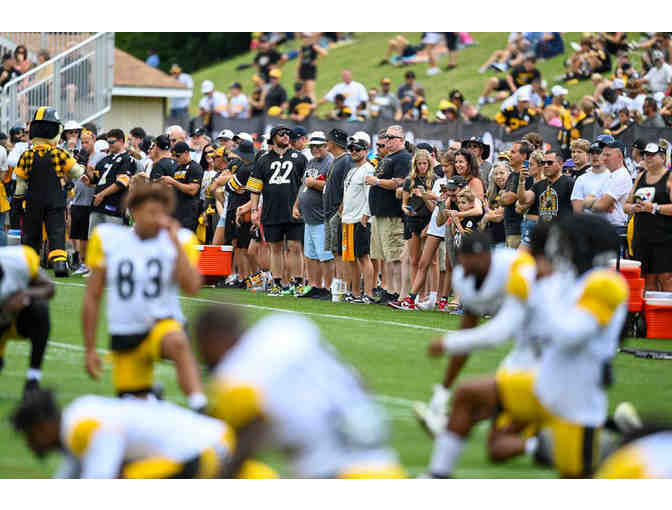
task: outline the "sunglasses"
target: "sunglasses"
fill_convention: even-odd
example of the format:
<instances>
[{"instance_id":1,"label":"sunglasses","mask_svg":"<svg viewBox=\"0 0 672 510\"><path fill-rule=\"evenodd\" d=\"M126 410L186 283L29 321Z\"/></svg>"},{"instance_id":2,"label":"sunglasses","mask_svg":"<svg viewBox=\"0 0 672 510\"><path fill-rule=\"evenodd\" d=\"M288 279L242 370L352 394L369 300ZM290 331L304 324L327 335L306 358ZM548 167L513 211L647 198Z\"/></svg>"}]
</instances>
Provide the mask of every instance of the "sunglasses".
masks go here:
<instances>
[{"instance_id":1,"label":"sunglasses","mask_svg":"<svg viewBox=\"0 0 672 510\"><path fill-rule=\"evenodd\" d=\"M364 151L367 149L362 147L354 145L351 145L347 147L348 151L353 152L357 152Z\"/></svg>"},{"instance_id":2,"label":"sunglasses","mask_svg":"<svg viewBox=\"0 0 672 510\"><path fill-rule=\"evenodd\" d=\"M398 136L390 135L386 135L384 138L388 140L398 139L402 139L402 137Z\"/></svg>"},{"instance_id":3,"label":"sunglasses","mask_svg":"<svg viewBox=\"0 0 672 510\"><path fill-rule=\"evenodd\" d=\"M114 139L108 139L107 142L109 145L112 145L118 142L120 140Z\"/></svg>"},{"instance_id":4,"label":"sunglasses","mask_svg":"<svg viewBox=\"0 0 672 510\"><path fill-rule=\"evenodd\" d=\"M376 147L379 148L384 148L385 146L385 144L376 144Z\"/></svg>"},{"instance_id":5,"label":"sunglasses","mask_svg":"<svg viewBox=\"0 0 672 510\"><path fill-rule=\"evenodd\" d=\"M278 132L276 136L280 136L284 137L285 136L291 136L291 132L287 131L280 131L282 132Z\"/></svg>"},{"instance_id":6,"label":"sunglasses","mask_svg":"<svg viewBox=\"0 0 672 510\"><path fill-rule=\"evenodd\" d=\"M544 160L543 163L544 166L551 166L556 163L552 160Z\"/></svg>"}]
</instances>

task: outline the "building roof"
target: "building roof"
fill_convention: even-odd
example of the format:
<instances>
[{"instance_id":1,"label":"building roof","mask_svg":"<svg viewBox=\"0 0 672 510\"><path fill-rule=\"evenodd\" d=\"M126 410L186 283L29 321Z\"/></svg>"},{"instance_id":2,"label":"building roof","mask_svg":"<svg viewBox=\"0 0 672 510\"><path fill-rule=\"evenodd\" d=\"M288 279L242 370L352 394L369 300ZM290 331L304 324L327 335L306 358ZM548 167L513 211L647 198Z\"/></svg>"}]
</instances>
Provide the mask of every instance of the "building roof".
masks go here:
<instances>
[{"instance_id":1,"label":"building roof","mask_svg":"<svg viewBox=\"0 0 672 510\"><path fill-rule=\"evenodd\" d=\"M142 97L191 97L191 90L168 74L158 69L152 67L122 50L115 48L114 59L114 84L113 95L118 95Z\"/></svg>"}]
</instances>

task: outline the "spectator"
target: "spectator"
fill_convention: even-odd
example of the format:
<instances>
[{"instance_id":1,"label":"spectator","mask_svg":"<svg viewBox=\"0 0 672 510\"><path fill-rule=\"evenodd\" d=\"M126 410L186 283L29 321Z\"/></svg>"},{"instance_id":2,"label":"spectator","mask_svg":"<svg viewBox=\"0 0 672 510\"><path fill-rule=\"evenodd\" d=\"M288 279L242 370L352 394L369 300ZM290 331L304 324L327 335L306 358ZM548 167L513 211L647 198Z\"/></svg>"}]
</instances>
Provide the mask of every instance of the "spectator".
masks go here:
<instances>
[{"instance_id":1,"label":"spectator","mask_svg":"<svg viewBox=\"0 0 672 510\"><path fill-rule=\"evenodd\" d=\"M435 121L441 123L450 123L455 121L459 118L459 114L457 108L453 103L445 99L440 101L439 105L439 109L435 115Z\"/></svg>"},{"instance_id":2,"label":"spectator","mask_svg":"<svg viewBox=\"0 0 672 510\"><path fill-rule=\"evenodd\" d=\"M345 96L342 94L337 94L334 98L334 107L327 116L327 119L332 120L349 120L352 116L352 111L350 107L346 105L345 100Z\"/></svg>"},{"instance_id":3,"label":"spectator","mask_svg":"<svg viewBox=\"0 0 672 510\"><path fill-rule=\"evenodd\" d=\"M653 50L652 55L654 64L642 79L642 81L646 83L651 93L654 94L658 92L666 92L672 81L672 66L665 62L665 57L663 52L659 50Z\"/></svg>"},{"instance_id":4,"label":"spectator","mask_svg":"<svg viewBox=\"0 0 672 510\"><path fill-rule=\"evenodd\" d=\"M228 129L224 129L219 132L216 137L216 141L220 146L224 148L227 153L233 148L234 144L234 140L235 135L232 131Z\"/></svg>"},{"instance_id":5,"label":"spectator","mask_svg":"<svg viewBox=\"0 0 672 510\"><path fill-rule=\"evenodd\" d=\"M661 115L658 111L658 107L657 103L655 99L651 97L647 97L645 101L643 107L645 119L639 124L643 127L648 128L666 128L665 121L664 121Z\"/></svg>"},{"instance_id":6,"label":"spectator","mask_svg":"<svg viewBox=\"0 0 672 510\"><path fill-rule=\"evenodd\" d=\"M564 53L564 43L560 32L552 32L548 33L544 33L543 37L537 44L534 51L537 58L542 59L549 59L561 54Z\"/></svg>"},{"instance_id":7,"label":"spectator","mask_svg":"<svg viewBox=\"0 0 672 510\"><path fill-rule=\"evenodd\" d=\"M471 137L470 139L462 142L462 147L466 148L474 157L479 168L479 176L483 184L485 189L487 189L489 185L489 177L492 165L487 160L490 155L490 146L484 143L481 137Z\"/></svg>"},{"instance_id":8,"label":"spectator","mask_svg":"<svg viewBox=\"0 0 672 510\"><path fill-rule=\"evenodd\" d=\"M416 77L414 72L409 70L404 74L405 83L401 85L397 91L397 98L399 99L402 111L402 115L405 115L413 106L415 95L415 90L418 85L415 80Z\"/></svg>"},{"instance_id":9,"label":"spectator","mask_svg":"<svg viewBox=\"0 0 672 510\"><path fill-rule=\"evenodd\" d=\"M203 171L200 165L191 159L191 155L189 147L185 142L177 142L172 149L173 154L176 160L179 165L172 176L164 176L160 178L160 182L173 187L175 191L177 199L177 203L174 216L180 223L185 228L195 232L198 225L200 189L203 176Z\"/></svg>"},{"instance_id":10,"label":"spectator","mask_svg":"<svg viewBox=\"0 0 672 510\"><path fill-rule=\"evenodd\" d=\"M409 42L403 35L398 35L388 41L388 45L384 59L379 62L379 66L386 65L392 63L407 63L414 58L416 54L424 48L424 44L412 45Z\"/></svg>"},{"instance_id":11,"label":"spectator","mask_svg":"<svg viewBox=\"0 0 672 510\"><path fill-rule=\"evenodd\" d=\"M156 50L154 49L149 49L148 52L148 56L145 62L148 65L154 68L159 68L160 64L160 58Z\"/></svg>"},{"instance_id":12,"label":"spectator","mask_svg":"<svg viewBox=\"0 0 672 510\"><path fill-rule=\"evenodd\" d=\"M265 109L265 103L264 98L266 90L264 81L260 77L255 75L252 79L254 86L253 90L249 96L249 100L251 108L251 117L255 117L264 115Z\"/></svg>"},{"instance_id":13,"label":"spectator","mask_svg":"<svg viewBox=\"0 0 672 510\"><path fill-rule=\"evenodd\" d=\"M663 99L661 108L660 113L665 123L665 127L669 128L672 127L672 97L668 96Z\"/></svg>"},{"instance_id":14,"label":"spectator","mask_svg":"<svg viewBox=\"0 0 672 510\"><path fill-rule=\"evenodd\" d=\"M359 104L368 100L368 95L364 86L360 83L353 81L352 71L348 69L344 69L342 72L342 82L335 85L329 91L318 103L318 105L327 102L334 102L337 95L340 94L344 96L345 100L345 105L349 108L351 112L355 112Z\"/></svg>"},{"instance_id":15,"label":"spectator","mask_svg":"<svg viewBox=\"0 0 672 510\"><path fill-rule=\"evenodd\" d=\"M288 106L288 102L287 93L280 83L280 79L283 73L278 69L272 69L269 73L268 77L269 81L269 86L264 96L266 112L275 107L280 110L280 113L285 112Z\"/></svg>"},{"instance_id":16,"label":"spectator","mask_svg":"<svg viewBox=\"0 0 672 510\"><path fill-rule=\"evenodd\" d=\"M206 135L206 131L203 127L195 130L189 140L189 143L192 160L201 165L201 161L203 156L203 152L206 146L210 143L210 138Z\"/></svg>"},{"instance_id":17,"label":"spectator","mask_svg":"<svg viewBox=\"0 0 672 510\"><path fill-rule=\"evenodd\" d=\"M424 150L428 152L430 161L430 168L435 178L444 177L444 173L442 165L437 158L438 156L438 150L432 147L429 143L423 142L416 145L416 151L420 150Z\"/></svg>"},{"instance_id":18,"label":"spectator","mask_svg":"<svg viewBox=\"0 0 672 510\"><path fill-rule=\"evenodd\" d=\"M298 80L304 83L304 94L311 98L311 102L315 101L314 85L317 75L317 69L316 62L320 56L326 56L329 52L317 43L320 37L321 33L308 33L303 36L304 41L299 50L300 63L298 69Z\"/></svg>"},{"instance_id":19,"label":"spectator","mask_svg":"<svg viewBox=\"0 0 672 510\"><path fill-rule=\"evenodd\" d=\"M286 57L273 48L266 36L262 36L259 40L259 45L257 54L254 59L253 64L262 80L268 83L270 78L269 74L271 70L276 69L286 61Z\"/></svg>"},{"instance_id":20,"label":"spectator","mask_svg":"<svg viewBox=\"0 0 672 510\"><path fill-rule=\"evenodd\" d=\"M119 129L110 129L107 134L108 155L97 163L94 170L88 169L86 182L94 185L95 189L89 221L88 237L90 238L94 230L99 224L108 223L123 224L123 211L121 205L121 201L136 167L135 163L130 155L125 149L125 136L123 131Z\"/></svg>"},{"instance_id":21,"label":"spectator","mask_svg":"<svg viewBox=\"0 0 672 510\"><path fill-rule=\"evenodd\" d=\"M456 249L461 246L463 236L470 234L476 230L484 215L482 203L467 186L458 192L457 199L458 211L450 211L451 227L451 232L454 238L454 245Z\"/></svg>"},{"instance_id":22,"label":"spectator","mask_svg":"<svg viewBox=\"0 0 672 510\"><path fill-rule=\"evenodd\" d=\"M505 71L512 65L517 65L512 62L520 63L524 49L523 43L524 39L521 32L511 32L508 37L507 46L503 49L495 50L484 64L479 68L478 72L483 74L489 69L496 71L496 72Z\"/></svg>"},{"instance_id":23,"label":"spectator","mask_svg":"<svg viewBox=\"0 0 672 510\"><path fill-rule=\"evenodd\" d=\"M301 126L296 126L292 131L290 136L290 140L292 147L297 151L304 155L309 162L312 158L312 154L310 150L306 145L308 140L307 131Z\"/></svg>"},{"instance_id":24,"label":"spectator","mask_svg":"<svg viewBox=\"0 0 672 510\"><path fill-rule=\"evenodd\" d=\"M540 79L535 79L530 84L519 87L517 90L503 101L500 107L500 111L517 104L519 95L527 95L529 98L531 108L536 111L541 111L547 103L548 95Z\"/></svg>"},{"instance_id":25,"label":"spectator","mask_svg":"<svg viewBox=\"0 0 672 510\"><path fill-rule=\"evenodd\" d=\"M504 225L504 209L501 203L501 198L505 190L507 179L511 172L511 168L508 162L504 161L499 161L493 166L492 175L487 194L487 206L479 228L484 231L488 231L495 246L506 244L506 235Z\"/></svg>"},{"instance_id":26,"label":"spectator","mask_svg":"<svg viewBox=\"0 0 672 510\"><path fill-rule=\"evenodd\" d=\"M528 161L530 165L526 168L521 169L518 182L517 193L518 201L515 205L515 212L523 215L521 223L521 242L520 246L529 249L532 241L532 234L539 221L539 203L536 201L526 206L522 202L525 189L530 188L545 178L543 173L545 156L541 150L534 150L530 155Z\"/></svg>"},{"instance_id":27,"label":"spectator","mask_svg":"<svg viewBox=\"0 0 672 510\"><path fill-rule=\"evenodd\" d=\"M400 103L398 98L391 90L391 80L388 78L383 78L380 83L381 89L370 102L370 108L373 109L374 107L377 114L372 116L378 117L384 120L393 120L398 121L401 119L402 113Z\"/></svg>"},{"instance_id":28,"label":"spectator","mask_svg":"<svg viewBox=\"0 0 672 510\"><path fill-rule=\"evenodd\" d=\"M228 114L229 118L246 119L250 118L250 108L248 98L242 91L242 86L239 82L235 82L229 87L230 95L228 99Z\"/></svg>"},{"instance_id":29,"label":"spectator","mask_svg":"<svg viewBox=\"0 0 672 510\"><path fill-rule=\"evenodd\" d=\"M410 109L407 110L403 117L406 120L423 120L427 121L429 117L429 109L425 100L425 91L421 86L417 86L413 92L413 97Z\"/></svg>"},{"instance_id":30,"label":"spectator","mask_svg":"<svg viewBox=\"0 0 672 510\"><path fill-rule=\"evenodd\" d=\"M626 214L634 214L634 237L632 243L635 259L641 261L646 290L672 292L672 209L669 186L671 172L665 166L666 153L664 148L654 143L648 143L644 151L648 168L638 176L626 202L625 209Z\"/></svg>"},{"instance_id":31,"label":"spectator","mask_svg":"<svg viewBox=\"0 0 672 510\"><path fill-rule=\"evenodd\" d=\"M460 111L462 117L466 123L470 123L489 122L490 119L481 114L475 106L469 103L464 103Z\"/></svg>"},{"instance_id":32,"label":"spectator","mask_svg":"<svg viewBox=\"0 0 672 510\"><path fill-rule=\"evenodd\" d=\"M583 80L587 80L595 73L600 73L605 74L611 72L611 60L609 55L604 47L604 43L590 36L583 38L580 42L580 49L569 59L569 70L561 79L571 84Z\"/></svg>"},{"instance_id":33,"label":"spectator","mask_svg":"<svg viewBox=\"0 0 672 510\"><path fill-rule=\"evenodd\" d=\"M294 84L295 96L290 100L288 108L289 118L300 123L304 122L312 113L315 107L312 99L307 95L304 82L297 82Z\"/></svg>"},{"instance_id":34,"label":"spectator","mask_svg":"<svg viewBox=\"0 0 672 510\"><path fill-rule=\"evenodd\" d=\"M627 42L627 32L601 32L600 35L605 41L605 50L616 57L619 53L626 52L629 50Z\"/></svg>"},{"instance_id":35,"label":"spectator","mask_svg":"<svg viewBox=\"0 0 672 510\"><path fill-rule=\"evenodd\" d=\"M563 157L557 152L550 151L545 154L543 174L545 178L532 185L531 190L519 190L517 195L521 206L527 207L536 202L539 212L539 221L550 222L567 217L573 214L571 199L573 181L567 176L562 174Z\"/></svg>"},{"instance_id":36,"label":"spectator","mask_svg":"<svg viewBox=\"0 0 672 510\"><path fill-rule=\"evenodd\" d=\"M462 106L466 104L464 96L461 91L456 89L452 89L449 93L448 99L454 104L459 111L461 110Z\"/></svg>"},{"instance_id":37,"label":"spectator","mask_svg":"<svg viewBox=\"0 0 672 510\"><path fill-rule=\"evenodd\" d=\"M490 98L490 94L494 91L499 92L497 96L496 100L504 100L510 93L514 93L519 87L529 84L536 79L541 79L541 74L536 67L536 58L530 54L524 60L522 65L517 66L512 69L511 73L507 74L506 78L490 78L487 83L484 91L478 101L479 108L486 104L486 102L490 103L495 101L495 99Z\"/></svg>"},{"instance_id":38,"label":"spectator","mask_svg":"<svg viewBox=\"0 0 672 510\"><path fill-rule=\"evenodd\" d=\"M369 203L373 217L372 228L373 247L377 250L371 253L373 257L383 261L386 265L386 282L387 288L383 288L381 295L381 303L398 300L401 287L401 257L404 247L403 236L404 228L400 203L395 194L396 189L410 173L411 167L411 156L405 148L404 143L404 132L401 126L395 125L388 128L385 135L386 145L386 157L376 169L375 176L368 176L365 183L371 186L369 197Z\"/></svg>"},{"instance_id":39,"label":"spectator","mask_svg":"<svg viewBox=\"0 0 672 510\"><path fill-rule=\"evenodd\" d=\"M182 127L177 125L172 125L174 126L170 126L166 129L166 133L168 136L171 144L171 148L178 142L186 142L187 138L187 134Z\"/></svg>"},{"instance_id":40,"label":"spectator","mask_svg":"<svg viewBox=\"0 0 672 510\"><path fill-rule=\"evenodd\" d=\"M0 144L0 247L3 247L7 245L7 236L5 232L5 223L7 212L9 212L11 208L7 195L4 183L8 176L9 169L7 159L7 151L4 144ZM0 136L4 135L4 141L8 140L7 137L3 132Z\"/></svg>"},{"instance_id":41,"label":"spectator","mask_svg":"<svg viewBox=\"0 0 672 510\"><path fill-rule=\"evenodd\" d=\"M358 132L348 139L348 149L352 162L352 167L345 176L343 200L341 208L342 230L343 261L349 265L352 285L352 303L367 304L374 304L373 289L375 285L375 277L370 255L370 244L371 228L368 221L371 216L369 205L369 186L365 183L366 177L374 174L374 168L367 160L366 155L370 145L370 139L367 133ZM362 294L360 284L362 276L364 283L364 293Z\"/></svg>"},{"instance_id":42,"label":"spectator","mask_svg":"<svg viewBox=\"0 0 672 510\"><path fill-rule=\"evenodd\" d=\"M540 134L536 132L530 132L523 136L521 140L527 142L529 145L531 150L539 150L543 152L544 148L544 141Z\"/></svg>"},{"instance_id":43,"label":"spectator","mask_svg":"<svg viewBox=\"0 0 672 510\"><path fill-rule=\"evenodd\" d=\"M584 201L587 196L600 198L606 188L606 184L609 179L611 174L600 162L600 155L602 151L600 144L596 143L589 147L589 154L592 164L585 172L576 179L571 196L572 206L575 214L586 212L590 214L591 210L585 210ZM579 146L583 148L585 140L578 140L574 142L572 152L573 156Z\"/></svg>"},{"instance_id":44,"label":"spectator","mask_svg":"<svg viewBox=\"0 0 672 510\"><path fill-rule=\"evenodd\" d=\"M19 72L20 76L26 73L34 66L28 57L27 49L25 45L19 45L14 49L15 69Z\"/></svg>"},{"instance_id":45,"label":"spectator","mask_svg":"<svg viewBox=\"0 0 672 510\"><path fill-rule=\"evenodd\" d=\"M330 292L328 288L333 277L333 254L325 245L325 221L323 201L323 191L327 175L334 159L332 155L327 151L327 139L322 131L314 131L310 136L308 143L312 156L306 168L303 181L303 187L298 196L298 208L305 224L304 235L304 252L307 262L308 285L299 298L330 299Z\"/></svg>"},{"instance_id":46,"label":"spectator","mask_svg":"<svg viewBox=\"0 0 672 510\"><path fill-rule=\"evenodd\" d=\"M520 128L530 125L536 121L538 116L536 112L530 108L530 98L528 94L518 94L518 101L516 106L509 106L502 111L498 112L494 119L498 123L504 125L506 133L511 133Z\"/></svg>"},{"instance_id":47,"label":"spectator","mask_svg":"<svg viewBox=\"0 0 672 510\"><path fill-rule=\"evenodd\" d=\"M227 108L228 101L226 95L216 90L213 82L209 80L205 80L201 86L201 91L203 95L199 103L200 113L203 126L210 132L215 128L215 117L218 116L225 119L228 115Z\"/></svg>"},{"instance_id":48,"label":"spectator","mask_svg":"<svg viewBox=\"0 0 672 510\"><path fill-rule=\"evenodd\" d=\"M16 68L16 61L12 53L5 53L2 58L2 67L0 70L0 90L10 81L20 75L20 74Z\"/></svg>"},{"instance_id":49,"label":"spectator","mask_svg":"<svg viewBox=\"0 0 672 510\"><path fill-rule=\"evenodd\" d=\"M484 199L484 186L479 176L479 169L476 158L472 154L471 152L463 148L458 151L455 155L455 168L456 174L464 178L467 183L467 185L473 192L476 197L483 203Z\"/></svg>"},{"instance_id":50,"label":"spectator","mask_svg":"<svg viewBox=\"0 0 672 510\"><path fill-rule=\"evenodd\" d=\"M511 172L507 180L505 187L505 191L501 197L500 202L504 209L504 225L506 236L506 247L517 249L521 241L521 230L522 214L516 211L515 203L518 198L517 194L521 172L524 167L532 151L530 145L526 142L521 141L514 142L510 150L510 160Z\"/></svg>"},{"instance_id":51,"label":"spectator","mask_svg":"<svg viewBox=\"0 0 672 510\"><path fill-rule=\"evenodd\" d=\"M584 208L596 212L606 213L606 218L617 230L621 234L625 234L627 217L624 211L624 205L632 188L632 179L624 164L624 157L625 147L622 141L614 140L606 144L600 156L601 165L605 166L610 173L610 177L607 181L600 197L587 195L584 200Z\"/></svg>"},{"instance_id":52,"label":"spectator","mask_svg":"<svg viewBox=\"0 0 672 510\"><path fill-rule=\"evenodd\" d=\"M583 139L572 140L570 147L571 156L576 168L573 170L572 175L575 181L589 170L591 166L590 156L589 152L590 148L590 141Z\"/></svg>"},{"instance_id":53,"label":"spectator","mask_svg":"<svg viewBox=\"0 0 672 510\"><path fill-rule=\"evenodd\" d=\"M150 177L150 182L155 182L164 176L173 176L179 164L171 156L171 143L168 135L159 135L154 141L153 147L150 152L154 162L153 162L149 177Z\"/></svg>"}]
</instances>

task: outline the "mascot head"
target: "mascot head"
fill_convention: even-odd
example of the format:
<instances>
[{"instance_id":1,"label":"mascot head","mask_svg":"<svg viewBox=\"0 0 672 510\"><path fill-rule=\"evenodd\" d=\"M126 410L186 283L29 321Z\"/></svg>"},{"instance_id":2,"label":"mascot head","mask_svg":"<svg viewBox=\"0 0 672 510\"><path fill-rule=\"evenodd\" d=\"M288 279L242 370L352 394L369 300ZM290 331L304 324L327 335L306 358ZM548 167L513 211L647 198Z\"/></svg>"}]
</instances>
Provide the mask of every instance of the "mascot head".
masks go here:
<instances>
[{"instance_id":1,"label":"mascot head","mask_svg":"<svg viewBox=\"0 0 672 510\"><path fill-rule=\"evenodd\" d=\"M55 108L43 106L38 108L30 124L29 136L32 142L38 141L47 142L52 145L56 145L60 138L63 128L61 121Z\"/></svg>"}]
</instances>

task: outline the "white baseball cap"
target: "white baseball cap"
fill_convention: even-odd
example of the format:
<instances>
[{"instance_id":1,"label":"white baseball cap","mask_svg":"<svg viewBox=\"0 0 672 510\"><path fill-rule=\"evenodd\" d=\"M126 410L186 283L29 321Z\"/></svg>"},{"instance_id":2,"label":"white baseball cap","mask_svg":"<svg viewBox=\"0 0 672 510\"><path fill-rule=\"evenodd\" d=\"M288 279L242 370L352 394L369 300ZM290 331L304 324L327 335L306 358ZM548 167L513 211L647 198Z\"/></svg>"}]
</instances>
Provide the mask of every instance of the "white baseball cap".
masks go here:
<instances>
[{"instance_id":1,"label":"white baseball cap","mask_svg":"<svg viewBox=\"0 0 672 510\"><path fill-rule=\"evenodd\" d=\"M80 130L83 128L82 127L78 122L73 120L70 120L65 123L63 130L66 131L76 130Z\"/></svg>"},{"instance_id":2,"label":"white baseball cap","mask_svg":"<svg viewBox=\"0 0 672 510\"><path fill-rule=\"evenodd\" d=\"M327 140L325 135L323 131L313 131L309 136L308 146L309 145L319 145L326 144Z\"/></svg>"},{"instance_id":3,"label":"white baseball cap","mask_svg":"<svg viewBox=\"0 0 672 510\"><path fill-rule=\"evenodd\" d=\"M351 138L361 141L364 141L367 145L369 148L371 144L371 140L370 137L367 132L359 131L355 133L354 133Z\"/></svg>"},{"instance_id":4,"label":"white baseball cap","mask_svg":"<svg viewBox=\"0 0 672 510\"><path fill-rule=\"evenodd\" d=\"M103 140L97 140L94 144L94 151L97 152L103 152L109 150L109 145L107 141Z\"/></svg>"},{"instance_id":5,"label":"white baseball cap","mask_svg":"<svg viewBox=\"0 0 672 510\"><path fill-rule=\"evenodd\" d=\"M522 91L518 94L517 99L518 102L525 101L530 101L530 95L528 91L527 90L523 90L525 91Z\"/></svg>"},{"instance_id":6,"label":"white baseball cap","mask_svg":"<svg viewBox=\"0 0 672 510\"><path fill-rule=\"evenodd\" d=\"M234 134L231 130L227 129L224 129L217 134L216 140L221 138L230 139L232 140L234 138Z\"/></svg>"},{"instance_id":7,"label":"white baseball cap","mask_svg":"<svg viewBox=\"0 0 672 510\"><path fill-rule=\"evenodd\" d=\"M239 142L241 140L245 140L254 143L254 141L252 137L249 133L243 132L241 132L232 137L235 142Z\"/></svg>"},{"instance_id":8,"label":"white baseball cap","mask_svg":"<svg viewBox=\"0 0 672 510\"><path fill-rule=\"evenodd\" d=\"M206 80L202 82L201 89L201 93L206 94L212 92L214 89L214 83L210 80Z\"/></svg>"},{"instance_id":9,"label":"white baseball cap","mask_svg":"<svg viewBox=\"0 0 672 510\"><path fill-rule=\"evenodd\" d=\"M556 85L552 87L551 92L553 96L563 96L568 94L568 90L560 85Z\"/></svg>"}]
</instances>

